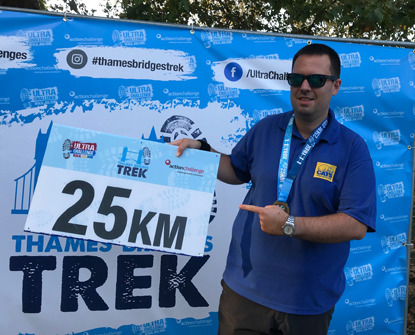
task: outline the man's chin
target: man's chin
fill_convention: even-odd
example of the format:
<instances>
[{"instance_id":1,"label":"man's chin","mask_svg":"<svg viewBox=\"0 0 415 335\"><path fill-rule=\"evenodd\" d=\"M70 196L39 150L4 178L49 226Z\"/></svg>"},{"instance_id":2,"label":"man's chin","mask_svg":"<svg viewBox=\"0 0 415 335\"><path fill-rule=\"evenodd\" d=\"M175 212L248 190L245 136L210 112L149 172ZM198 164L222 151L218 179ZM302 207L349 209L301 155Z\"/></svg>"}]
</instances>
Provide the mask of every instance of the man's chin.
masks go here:
<instances>
[{"instance_id":1,"label":"man's chin","mask_svg":"<svg viewBox=\"0 0 415 335\"><path fill-rule=\"evenodd\" d=\"M295 115L307 117L308 116L312 116L314 113L314 109L310 107L304 108L305 107L302 107L294 109L295 113Z\"/></svg>"}]
</instances>

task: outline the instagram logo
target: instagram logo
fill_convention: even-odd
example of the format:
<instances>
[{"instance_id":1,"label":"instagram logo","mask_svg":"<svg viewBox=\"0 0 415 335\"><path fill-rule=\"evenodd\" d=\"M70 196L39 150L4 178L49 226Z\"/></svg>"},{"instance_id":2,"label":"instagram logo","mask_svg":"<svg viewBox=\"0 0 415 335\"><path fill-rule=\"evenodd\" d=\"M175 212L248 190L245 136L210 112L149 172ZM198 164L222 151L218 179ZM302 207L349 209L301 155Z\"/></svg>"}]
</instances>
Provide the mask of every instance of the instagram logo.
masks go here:
<instances>
[{"instance_id":1,"label":"instagram logo","mask_svg":"<svg viewBox=\"0 0 415 335\"><path fill-rule=\"evenodd\" d=\"M86 54L83 50L77 49L70 51L67 56L67 62L70 67L76 69L80 69L84 67L87 64L88 58Z\"/></svg>"}]
</instances>

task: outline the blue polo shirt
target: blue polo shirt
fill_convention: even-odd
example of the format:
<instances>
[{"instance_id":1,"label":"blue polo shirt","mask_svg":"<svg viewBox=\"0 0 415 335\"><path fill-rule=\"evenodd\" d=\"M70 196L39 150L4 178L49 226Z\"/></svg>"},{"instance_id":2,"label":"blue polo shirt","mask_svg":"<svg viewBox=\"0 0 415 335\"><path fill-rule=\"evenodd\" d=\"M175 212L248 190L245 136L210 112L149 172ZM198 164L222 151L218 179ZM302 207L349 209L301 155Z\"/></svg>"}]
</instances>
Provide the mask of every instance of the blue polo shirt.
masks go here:
<instances>
[{"instance_id":1,"label":"blue polo shirt","mask_svg":"<svg viewBox=\"0 0 415 335\"><path fill-rule=\"evenodd\" d=\"M312 315L324 313L333 307L339 299L345 289L345 276L343 270L350 251L350 242L336 243L317 243L290 237L269 235L261 230L258 215L247 211L239 211L234 222L231 241L224 278L228 286L241 295L260 304L279 311L293 314ZM290 214L300 217L320 216L342 212L348 214L368 226L368 231L375 231L376 201L376 191L373 164L366 144L360 136L336 121L334 114L330 109L328 125L302 166L293 184L287 202L290 208ZM243 203L261 206L272 205L277 198L278 178L278 170L284 136L289 119L293 112L266 117L253 126L235 147L229 155L237 176L244 182L252 181L252 185ZM294 125L290 151L288 170L306 143Z\"/></svg>"}]
</instances>

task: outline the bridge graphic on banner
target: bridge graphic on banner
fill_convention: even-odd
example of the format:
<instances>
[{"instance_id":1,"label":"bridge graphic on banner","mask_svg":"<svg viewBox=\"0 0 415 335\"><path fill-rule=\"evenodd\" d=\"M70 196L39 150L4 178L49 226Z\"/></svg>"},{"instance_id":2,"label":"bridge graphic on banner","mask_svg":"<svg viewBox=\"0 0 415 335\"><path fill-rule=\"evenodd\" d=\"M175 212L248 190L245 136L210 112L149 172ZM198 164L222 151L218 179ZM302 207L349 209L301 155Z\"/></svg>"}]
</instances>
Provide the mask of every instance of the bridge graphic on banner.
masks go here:
<instances>
[{"instance_id":1,"label":"bridge graphic on banner","mask_svg":"<svg viewBox=\"0 0 415 335\"><path fill-rule=\"evenodd\" d=\"M25 173L18 178L14 179L15 185L14 208L11 211L12 214L28 214L29 209L32 198L36 185L43 159L46 148L47 143L52 126L52 122L51 122L46 133L43 134L40 129L36 140L35 157L35 162L33 166Z\"/></svg>"},{"instance_id":2,"label":"bridge graphic on banner","mask_svg":"<svg viewBox=\"0 0 415 335\"><path fill-rule=\"evenodd\" d=\"M14 207L11 212L13 214L27 214L30 207L30 205L35 186L35 179L34 175L36 175L37 163L35 163L26 173L14 180L15 184L15 188Z\"/></svg>"}]
</instances>

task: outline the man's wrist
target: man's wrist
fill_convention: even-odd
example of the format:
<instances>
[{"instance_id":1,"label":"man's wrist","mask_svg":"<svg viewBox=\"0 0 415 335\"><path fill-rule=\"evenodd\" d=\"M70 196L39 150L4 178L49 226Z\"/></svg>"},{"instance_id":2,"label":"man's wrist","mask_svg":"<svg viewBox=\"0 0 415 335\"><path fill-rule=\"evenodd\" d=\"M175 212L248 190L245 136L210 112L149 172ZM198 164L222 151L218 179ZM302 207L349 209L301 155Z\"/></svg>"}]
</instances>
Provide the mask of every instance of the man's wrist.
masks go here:
<instances>
[{"instance_id":1,"label":"man's wrist","mask_svg":"<svg viewBox=\"0 0 415 335\"><path fill-rule=\"evenodd\" d=\"M200 141L200 146L199 150L206 151L211 151L211 147L207 142L202 140L198 140L199 143Z\"/></svg>"},{"instance_id":2,"label":"man's wrist","mask_svg":"<svg viewBox=\"0 0 415 335\"><path fill-rule=\"evenodd\" d=\"M295 230L295 220L294 216L290 215L289 215L284 225L282 226L283 234L290 237L294 236Z\"/></svg>"}]
</instances>

